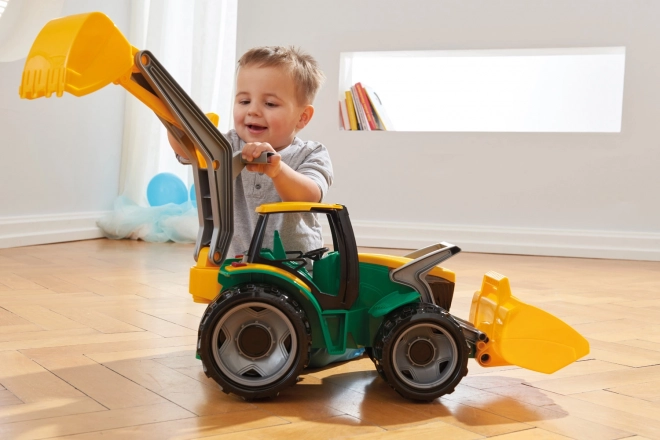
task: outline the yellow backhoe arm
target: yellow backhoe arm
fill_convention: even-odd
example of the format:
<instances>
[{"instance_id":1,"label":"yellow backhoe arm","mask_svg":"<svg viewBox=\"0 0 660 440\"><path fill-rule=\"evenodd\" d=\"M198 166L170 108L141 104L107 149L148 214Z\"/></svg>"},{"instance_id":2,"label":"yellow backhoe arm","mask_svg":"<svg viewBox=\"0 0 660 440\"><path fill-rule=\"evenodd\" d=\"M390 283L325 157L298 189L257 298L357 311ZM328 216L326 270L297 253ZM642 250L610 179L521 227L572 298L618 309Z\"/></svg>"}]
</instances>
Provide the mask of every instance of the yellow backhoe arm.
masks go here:
<instances>
[{"instance_id":1,"label":"yellow backhoe arm","mask_svg":"<svg viewBox=\"0 0 660 440\"><path fill-rule=\"evenodd\" d=\"M193 166L199 215L200 229L195 249L195 260L202 253L209 260L203 265L216 266L223 261L233 234L233 180L243 167L240 155L233 152L230 144L217 129L218 117L213 114L204 114L151 53L132 46L107 16L98 12L93 12L54 19L46 24L36 38L27 57L19 91L20 98L33 99L42 97L61 96L66 92L79 97L92 93L112 83L120 85L153 110L168 130L180 143L172 146L182 162ZM268 159L263 154L262 163Z\"/></svg>"}]
</instances>

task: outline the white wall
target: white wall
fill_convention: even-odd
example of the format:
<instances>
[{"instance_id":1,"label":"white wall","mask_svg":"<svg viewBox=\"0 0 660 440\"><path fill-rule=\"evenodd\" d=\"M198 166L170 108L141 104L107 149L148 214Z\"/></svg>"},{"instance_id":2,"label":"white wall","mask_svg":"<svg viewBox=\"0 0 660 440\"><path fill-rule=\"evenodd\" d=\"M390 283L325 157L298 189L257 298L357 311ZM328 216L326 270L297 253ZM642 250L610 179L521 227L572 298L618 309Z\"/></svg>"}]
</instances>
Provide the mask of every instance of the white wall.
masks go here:
<instances>
[{"instance_id":1,"label":"white wall","mask_svg":"<svg viewBox=\"0 0 660 440\"><path fill-rule=\"evenodd\" d=\"M19 99L18 91L25 59L0 64L0 125L2 158L0 164L0 247L7 247L49 242L89 238L102 236L94 223L102 214L112 208L112 201L117 196L125 93L120 87L112 86L82 98L76 98L68 94L61 98L42 98L31 101ZM129 0L65 0L62 16L97 10L106 13L124 34L128 31L129 19Z\"/></svg>"},{"instance_id":2,"label":"white wall","mask_svg":"<svg viewBox=\"0 0 660 440\"><path fill-rule=\"evenodd\" d=\"M645 0L497 0L479 1L449 0L418 0L410 2L391 0L337 0L332 2L245 0L239 2L237 55L256 45L298 45L315 55L329 79L316 100L317 115L300 137L323 141L330 149L335 169L335 182L326 201L348 205L360 246L419 247L442 239L472 251L660 260L660 204L658 200L660 153L658 129L660 125L660 29L657 25L660 2ZM337 130L337 107L340 52L390 50L449 50L590 47L626 46L626 63L622 133L468 133L346 132Z\"/></svg>"}]
</instances>

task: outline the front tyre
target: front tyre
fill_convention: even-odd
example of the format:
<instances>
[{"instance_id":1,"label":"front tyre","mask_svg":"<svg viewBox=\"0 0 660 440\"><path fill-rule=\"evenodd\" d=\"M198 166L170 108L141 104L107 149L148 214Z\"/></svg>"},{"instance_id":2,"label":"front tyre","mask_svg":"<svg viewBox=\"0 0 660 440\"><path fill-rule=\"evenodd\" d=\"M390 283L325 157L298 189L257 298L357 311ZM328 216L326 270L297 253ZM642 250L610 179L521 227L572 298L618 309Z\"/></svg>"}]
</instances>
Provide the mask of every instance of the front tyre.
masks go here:
<instances>
[{"instance_id":1,"label":"front tyre","mask_svg":"<svg viewBox=\"0 0 660 440\"><path fill-rule=\"evenodd\" d=\"M216 381L225 392L237 394L247 400L276 396L282 389L295 384L298 376L309 362L311 345L311 333L309 323L300 305L274 286L250 284L235 287L226 291L209 305L201 321L198 336L198 353L202 361L205 374Z\"/></svg>"},{"instance_id":2,"label":"front tyre","mask_svg":"<svg viewBox=\"0 0 660 440\"><path fill-rule=\"evenodd\" d=\"M411 400L430 401L446 394L452 393L457 385L467 373L467 364L469 349L460 327L448 312L432 304L421 304L416 307L407 306L390 314L383 322L376 338L374 349L374 356L378 361L389 384L402 396Z\"/></svg>"}]
</instances>

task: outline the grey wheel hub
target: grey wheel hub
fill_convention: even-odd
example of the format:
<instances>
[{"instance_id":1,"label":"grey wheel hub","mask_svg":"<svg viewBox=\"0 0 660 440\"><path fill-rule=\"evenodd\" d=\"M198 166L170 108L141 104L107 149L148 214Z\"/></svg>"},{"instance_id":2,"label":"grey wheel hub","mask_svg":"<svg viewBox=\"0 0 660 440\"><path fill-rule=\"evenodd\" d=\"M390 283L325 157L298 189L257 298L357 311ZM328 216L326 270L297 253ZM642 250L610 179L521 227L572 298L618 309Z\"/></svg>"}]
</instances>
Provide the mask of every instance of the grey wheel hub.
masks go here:
<instances>
[{"instance_id":1,"label":"grey wheel hub","mask_svg":"<svg viewBox=\"0 0 660 440\"><path fill-rule=\"evenodd\" d=\"M214 327L212 336L213 356L218 366L227 378L236 383L249 386L266 386L278 380L286 374L298 355L296 333L293 324L283 312L273 305L261 302L251 302L238 305L225 313Z\"/></svg>"},{"instance_id":2,"label":"grey wheel hub","mask_svg":"<svg viewBox=\"0 0 660 440\"><path fill-rule=\"evenodd\" d=\"M418 337L413 341L408 344L408 349L407 356L413 366L423 367L432 362L435 357L436 350L431 340L422 337Z\"/></svg>"},{"instance_id":3,"label":"grey wheel hub","mask_svg":"<svg viewBox=\"0 0 660 440\"><path fill-rule=\"evenodd\" d=\"M421 323L405 329L395 342L392 354L394 371L400 380L412 387L423 389L429 389L439 386L448 380L458 364L458 349L452 336L441 326L431 323Z\"/></svg>"},{"instance_id":4,"label":"grey wheel hub","mask_svg":"<svg viewBox=\"0 0 660 440\"><path fill-rule=\"evenodd\" d=\"M239 353L252 360L257 360L267 355L275 344L275 341L269 327L257 321L253 322L255 323L242 325L236 340Z\"/></svg>"}]
</instances>

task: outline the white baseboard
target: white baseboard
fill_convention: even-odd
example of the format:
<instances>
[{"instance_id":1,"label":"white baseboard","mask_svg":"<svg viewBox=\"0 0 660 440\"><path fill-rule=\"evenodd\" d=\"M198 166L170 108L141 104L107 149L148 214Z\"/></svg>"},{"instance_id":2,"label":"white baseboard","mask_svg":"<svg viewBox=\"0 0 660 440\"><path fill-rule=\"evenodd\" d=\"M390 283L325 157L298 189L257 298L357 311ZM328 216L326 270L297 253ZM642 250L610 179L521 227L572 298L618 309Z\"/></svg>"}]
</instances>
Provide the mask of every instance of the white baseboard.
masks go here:
<instances>
[{"instance_id":1,"label":"white baseboard","mask_svg":"<svg viewBox=\"0 0 660 440\"><path fill-rule=\"evenodd\" d=\"M6 248L90 239L104 237L101 231L96 225L96 221L108 212L84 212L82 213L57 214L16 217L0 217L0 248Z\"/></svg>"},{"instance_id":2,"label":"white baseboard","mask_svg":"<svg viewBox=\"0 0 660 440\"><path fill-rule=\"evenodd\" d=\"M386 248L417 249L442 241L447 241L460 247L463 251L472 252L552 256L638 260L660 261L660 234L605 231L516 228L427 224L388 222L352 221L358 246ZM96 225L96 221L108 212L87 212L83 213L0 218L0 248L5 248L89 239L104 237L101 231ZM331 242L329 227L324 225L324 240Z\"/></svg>"},{"instance_id":3,"label":"white baseboard","mask_svg":"<svg viewBox=\"0 0 660 440\"><path fill-rule=\"evenodd\" d=\"M488 227L474 226L423 224L388 222L352 221L358 246L387 248L418 249L443 240L459 246L463 251L474 252L550 256L638 260L660 261L660 234L606 231ZM324 239L328 242L332 242L328 228L324 224Z\"/></svg>"}]
</instances>

